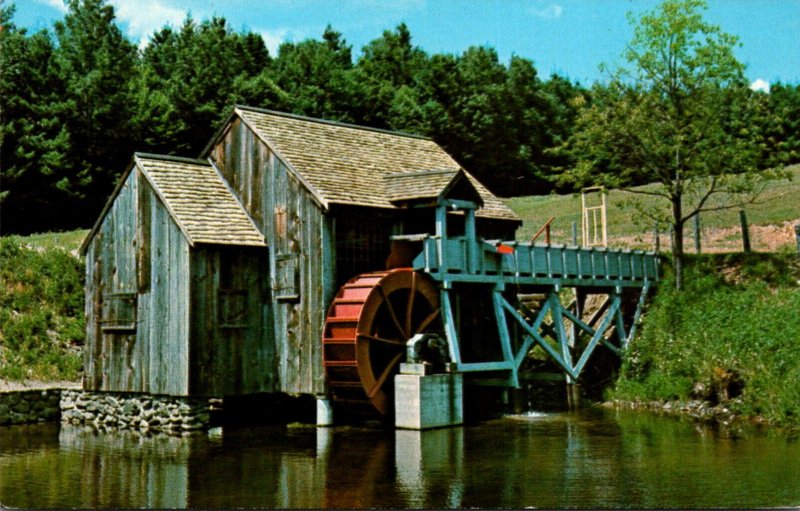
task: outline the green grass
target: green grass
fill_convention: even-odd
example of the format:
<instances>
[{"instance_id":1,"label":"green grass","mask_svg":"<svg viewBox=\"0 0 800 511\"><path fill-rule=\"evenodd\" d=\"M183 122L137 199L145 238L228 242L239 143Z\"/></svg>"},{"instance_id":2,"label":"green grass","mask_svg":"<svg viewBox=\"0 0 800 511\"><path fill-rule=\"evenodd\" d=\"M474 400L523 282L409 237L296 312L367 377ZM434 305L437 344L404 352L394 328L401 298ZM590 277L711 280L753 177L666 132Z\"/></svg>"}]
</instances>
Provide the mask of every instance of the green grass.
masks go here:
<instances>
[{"instance_id":1,"label":"green grass","mask_svg":"<svg viewBox=\"0 0 800 511\"><path fill-rule=\"evenodd\" d=\"M800 353L800 325L797 315L800 310L800 261L792 254L729 254L694 257L687 261L684 291L675 292L669 270L646 312L640 335L632 343L622 367L620 377L611 397L628 400L654 400L661 401L698 399L725 406L745 416L760 416L775 424L796 425L800 422Z\"/></svg>"},{"instance_id":2,"label":"green grass","mask_svg":"<svg viewBox=\"0 0 800 511\"><path fill-rule=\"evenodd\" d=\"M69 252L76 252L86 237L89 231L88 229L79 229L73 231L61 232L39 233L26 236L10 236L7 238L12 238L29 246L41 249L51 249L58 248L63 249Z\"/></svg>"},{"instance_id":3,"label":"green grass","mask_svg":"<svg viewBox=\"0 0 800 511\"><path fill-rule=\"evenodd\" d=\"M32 379L39 380L79 380L82 362L81 349L84 337L83 262L72 253L84 231L54 235L38 235L28 238L13 236L0 238L0 378L14 380Z\"/></svg>"},{"instance_id":4,"label":"green grass","mask_svg":"<svg viewBox=\"0 0 800 511\"><path fill-rule=\"evenodd\" d=\"M523 219L523 225L517 235L517 239L526 241L551 217L555 217L551 225L553 243L572 243L572 223L576 221L580 241L581 194L567 195L530 196L504 199L505 203ZM788 167L793 179L768 182L755 204L750 204L745 208L749 225L777 225L800 218L800 165ZM653 229L652 222L645 219L631 207L631 200L643 201L647 208L658 208L666 215L670 209L667 200L649 196L637 195L612 189L607 196L608 232L610 238L639 236L651 241ZM702 228L723 228L740 226L738 208L701 214ZM636 189L653 190L657 185L647 185Z\"/></svg>"}]
</instances>

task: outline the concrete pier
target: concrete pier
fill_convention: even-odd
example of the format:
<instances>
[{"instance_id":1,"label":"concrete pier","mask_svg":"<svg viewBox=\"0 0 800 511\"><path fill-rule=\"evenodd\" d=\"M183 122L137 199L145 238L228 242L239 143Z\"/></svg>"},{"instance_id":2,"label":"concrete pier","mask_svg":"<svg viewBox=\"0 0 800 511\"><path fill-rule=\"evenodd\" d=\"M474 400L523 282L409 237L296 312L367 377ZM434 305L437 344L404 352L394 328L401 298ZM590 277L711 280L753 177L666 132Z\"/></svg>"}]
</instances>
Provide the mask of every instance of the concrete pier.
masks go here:
<instances>
[{"instance_id":1,"label":"concrete pier","mask_svg":"<svg viewBox=\"0 0 800 511\"><path fill-rule=\"evenodd\" d=\"M327 397L316 397L316 425L322 427L331 426L334 424L333 417L333 409L332 402Z\"/></svg>"},{"instance_id":2,"label":"concrete pier","mask_svg":"<svg viewBox=\"0 0 800 511\"><path fill-rule=\"evenodd\" d=\"M395 424L396 428L419 430L459 425L463 423L463 382L461 374L448 373L444 374L425 374L426 369L414 367L424 364L401 364L401 373L395 376ZM418 374L407 374L413 372Z\"/></svg>"}]
</instances>

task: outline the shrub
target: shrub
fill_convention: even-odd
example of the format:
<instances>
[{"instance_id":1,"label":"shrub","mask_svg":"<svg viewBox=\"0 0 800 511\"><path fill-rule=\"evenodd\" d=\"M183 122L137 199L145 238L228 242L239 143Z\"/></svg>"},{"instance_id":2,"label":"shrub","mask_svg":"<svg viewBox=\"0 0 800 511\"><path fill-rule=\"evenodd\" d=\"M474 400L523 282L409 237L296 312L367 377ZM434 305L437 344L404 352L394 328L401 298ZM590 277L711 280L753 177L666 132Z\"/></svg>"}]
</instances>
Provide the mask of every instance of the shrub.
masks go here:
<instances>
[{"instance_id":1,"label":"shrub","mask_svg":"<svg viewBox=\"0 0 800 511\"><path fill-rule=\"evenodd\" d=\"M693 398L706 400L713 404L722 403L743 415L759 415L775 423L796 423L800 415L800 390L794 383L800 375L800 321L796 318L800 307L800 264L793 254L730 254L698 257L687 262L684 292L676 292L671 282L669 267L646 313L640 336L632 342L612 396L622 399L679 400Z\"/></svg>"},{"instance_id":2,"label":"shrub","mask_svg":"<svg viewBox=\"0 0 800 511\"><path fill-rule=\"evenodd\" d=\"M83 270L81 261L65 250L58 248L35 249L27 246L17 237L0 237L0 378L16 380L27 378L36 379L78 379L81 368L81 356L78 348L84 337L83 296Z\"/></svg>"}]
</instances>

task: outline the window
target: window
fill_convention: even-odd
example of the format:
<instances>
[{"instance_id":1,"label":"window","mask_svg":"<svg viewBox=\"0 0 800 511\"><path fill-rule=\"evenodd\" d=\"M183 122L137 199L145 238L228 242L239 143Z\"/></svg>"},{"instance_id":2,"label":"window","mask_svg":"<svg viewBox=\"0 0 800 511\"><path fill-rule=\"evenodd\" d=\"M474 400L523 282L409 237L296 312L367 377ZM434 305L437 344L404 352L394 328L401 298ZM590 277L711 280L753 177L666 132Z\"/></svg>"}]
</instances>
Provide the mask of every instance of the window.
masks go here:
<instances>
[{"instance_id":1,"label":"window","mask_svg":"<svg viewBox=\"0 0 800 511\"><path fill-rule=\"evenodd\" d=\"M300 297L298 254L278 254L276 257L276 268L275 299L278 301L297 301Z\"/></svg>"},{"instance_id":2,"label":"window","mask_svg":"<svg viewBox=\"0 0 800 511\"><path fill-rule=\"evenodd\" d=\"M248 328L248 294L246 290L236 289L220 289L218 294L219 304L219 312L218 323L220 328Z\"/></svg>"},{"instance_id":3,"label":"window","mask_svg":"<svg viewBox=\"0 0 800 511\"><path fill-rule=\"evenodd\" d=\"M136 330L137 316L137 295L134 293L110 293L103 295L103 300L101 306L101 316L99 321L102 332L123 332Z\"/></svg>"}]
</instances>

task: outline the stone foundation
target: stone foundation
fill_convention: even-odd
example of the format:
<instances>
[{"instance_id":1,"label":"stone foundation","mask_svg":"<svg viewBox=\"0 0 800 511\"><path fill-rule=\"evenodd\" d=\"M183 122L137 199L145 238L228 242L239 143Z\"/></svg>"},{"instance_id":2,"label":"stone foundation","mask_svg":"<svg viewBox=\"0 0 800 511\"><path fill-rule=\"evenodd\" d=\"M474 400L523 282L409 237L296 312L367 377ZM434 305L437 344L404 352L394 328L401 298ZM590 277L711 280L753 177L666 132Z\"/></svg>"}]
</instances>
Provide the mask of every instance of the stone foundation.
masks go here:
<instances>
[{"instance_id":1,"label":"stone foundation","mask_svg":"<svg viewBox=\"0 0 800 511\"><path fill-rule=\"evenodd\" d=\"M144 431L151 430L179 433L186 431L207 429L210 424L210 408L208 399L156 395L101 392L71 391L67 390L62 392L60 405L62 422L91 425L98 427L132 429Z\"/></svg>"},{"instance_id":2,"label":"stone foundation","mask_svg":"<svg viewBox=\"0 0 800 511\"><path fill-rule=\"evenodd\" d=\"M32 423L38 422L57 421L60 414L59 403L62 390L56 389L43 390L19 391L0 392L0 425Z\"/></svg>"}]
</instances>

